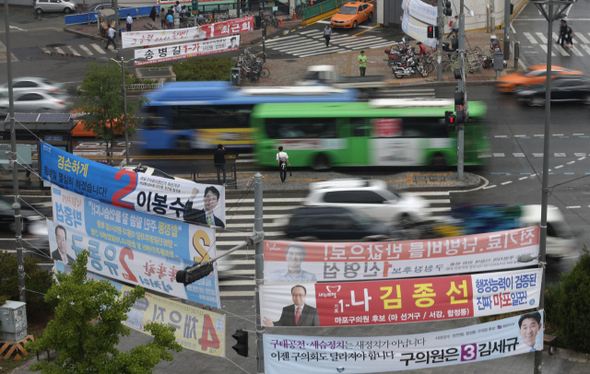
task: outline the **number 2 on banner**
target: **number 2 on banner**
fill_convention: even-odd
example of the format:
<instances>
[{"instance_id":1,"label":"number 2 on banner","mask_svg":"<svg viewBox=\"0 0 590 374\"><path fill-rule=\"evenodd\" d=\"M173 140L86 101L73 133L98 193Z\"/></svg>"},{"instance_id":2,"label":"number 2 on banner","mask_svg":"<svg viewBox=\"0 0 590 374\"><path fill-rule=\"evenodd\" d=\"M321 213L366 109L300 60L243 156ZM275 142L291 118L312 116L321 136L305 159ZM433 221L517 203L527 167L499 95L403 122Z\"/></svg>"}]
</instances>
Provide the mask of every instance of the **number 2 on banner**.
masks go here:
<instances>
[{"instance_id":1,"label":"number 2 on banner","mask_svg":"<svg viewBox=\"0 0 590 374\"><path fill-rule=\"evenodd\" d=\"M114 175L115 180L121 180L122 176L127 175L129 178L129 183L125 187L114 193L111 200L111 204L117 206L122 207L128 209L134 210L133 204L121 201L121 199L128 195L128 194L134 190L137 182L137 173L124 170L120 170Z\"/></svg>"},{"instance_id":2,"label":"number 2 on banner","mask_svg":"<svg viewBox=\"0 0 590 374\"><path fill-rule=\"evenodd\" d=\"M127 273L123 272L122 273L123 278L136 283L138 282L136 277L134 275L129 268L129 267L126 262L126 258L130 258L128 259L132 260L134 259L133 251L129 248L128 247L124 247L121 251L119 257L120 263L121 261L122 266Z\"/></svg>"},{"instance_id":3,"label":"number 2 on banner","mask_svg":"<svg viewBox=\"0 0 590 374\"><path fill-rule=\"evenodd\" d=\"M203 351L207 351L209 347L216 349L219 349L220 346L220 342L216 332L215 328L211 319L210 315L204 313L204 321L202 337L199 339L199 343ZM212 337L209 340L209 334Z\"/></svg>"}]
</instances>

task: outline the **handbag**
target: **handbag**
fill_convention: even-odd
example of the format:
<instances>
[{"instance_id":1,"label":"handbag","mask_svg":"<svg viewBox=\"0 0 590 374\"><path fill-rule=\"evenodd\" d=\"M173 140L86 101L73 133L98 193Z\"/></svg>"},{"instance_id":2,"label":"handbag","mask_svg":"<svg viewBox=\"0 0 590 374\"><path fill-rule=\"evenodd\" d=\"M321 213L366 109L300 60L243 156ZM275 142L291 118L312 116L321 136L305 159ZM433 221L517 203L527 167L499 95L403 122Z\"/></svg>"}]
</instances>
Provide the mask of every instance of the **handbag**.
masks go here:
<instances>
[{"instance_id":1,"label":"handbag","mask_svg":"<svg viewBox=\"0 0 590 374\"><path fill-rule=\"evenodd\" d=\"M169 20L165 20L165 25L167 26L171 25L170 24Z\"/></svg>"},{"instance_id":2,"label":"handbag","mask_svg":"<svg viewBox=\"0 0 590 374\"><path fill-rule=\"evenodd\" d=\"M574 32L572 31L570 34L570 38L572 38L572 40L575 36Z\"/></svg>"}]
</instances>

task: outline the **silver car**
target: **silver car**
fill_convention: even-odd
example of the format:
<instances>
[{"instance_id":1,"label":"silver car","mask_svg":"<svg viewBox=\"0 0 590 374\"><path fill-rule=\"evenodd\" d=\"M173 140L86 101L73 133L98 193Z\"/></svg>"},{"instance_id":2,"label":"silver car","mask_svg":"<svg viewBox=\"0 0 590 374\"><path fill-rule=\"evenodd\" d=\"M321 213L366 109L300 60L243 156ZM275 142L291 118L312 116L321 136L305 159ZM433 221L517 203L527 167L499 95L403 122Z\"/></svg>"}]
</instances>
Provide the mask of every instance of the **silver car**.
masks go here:
<instances>
[{"instance_id":1,"label":"silver car","mask_svg":"<svg viewBox=\"0 0 590 374\"><path fill-rule=\"evenodd\" d=\"M64 92L64 85L60 83L44 78L40 77L20 77L18 78L13 78L13 92L36 91L53 92L57 93ZM0 95L8 95L8 84L6 83L0 86Z\"/></svg>"},{"instance_id":2,"label":"silver car","mask_svg":"<svg viewBox=\"0 0 590 374\"><path fill-rule=\"evenodd\" d=\"M67 14L72 13L77 10L77 5L73 1L69 0L37 0L35 4L34 9L35 13L38 14L53 12L62 12Z\"/></svg>"},{"instance_id":3,"label":"silver car","mask_svg":"<svg viewBox=\"0 0 590 374\"><path fill-rule=\"evenodd\" d=\"M14 111L21 113L68 113L69 98L63 95L51 92L35 91L30 91L28 92L20 92L14 94ZM9 103L8 96L5 94L0 96L0 114L5 115L9 112Z\"/></svg>"}]
</instances>

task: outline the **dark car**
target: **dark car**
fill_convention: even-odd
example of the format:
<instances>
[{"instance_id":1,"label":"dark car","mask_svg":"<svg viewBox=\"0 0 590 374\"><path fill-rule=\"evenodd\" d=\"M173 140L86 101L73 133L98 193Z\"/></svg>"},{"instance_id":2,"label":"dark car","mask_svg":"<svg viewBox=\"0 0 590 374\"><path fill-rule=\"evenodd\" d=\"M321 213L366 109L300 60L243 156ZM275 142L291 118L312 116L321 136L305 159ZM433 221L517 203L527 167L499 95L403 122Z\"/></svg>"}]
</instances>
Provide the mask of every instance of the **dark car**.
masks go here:
<instances>
[{"instance_id":1,"label":"dark car","mask_svg":"<svg viewBox=\"0 0 590 374\"><path fill-rule=\"evenodd\" d=\"M560 102L579 101L590 106L590 78L579 76L561 76L554 78L551 82L551 102ZM518 100L531 106L544 106L546 95L546 85L544 84L536 84L524 87L517 88L515 92Z\"/></svg>"},{"instance_id":2,"label":"dark car","mask_svg":"<svg viewBox=\"0 0 590 374\"><path fill-rule=\"evenodd\" d=\"M49 249L48 234L47 230L46 217L50 218L51 214L51 203L44 203L28 205L21 203L21 210L22 224L21 228L24 242L32 247L48 253ZM3 229L15 232L15 222L14 211L12 207L14 199L6 196L0 195L0 224Z\"/></svg>"},{"instance_id":3,"label":"dark car","mask_svg":"<svg viewBox=\"0 0 590 374\"><path fill-rule=\"evenodd\" d=\"M395 236L396 232L383 223L372 218L361 212L341 207L325 207L312 206L308 207L302 207L295 210L289 220L289 222L285 229L286 236L291 239L302 241L381 241L390 240Z\"/></svg>"}]
</instances>

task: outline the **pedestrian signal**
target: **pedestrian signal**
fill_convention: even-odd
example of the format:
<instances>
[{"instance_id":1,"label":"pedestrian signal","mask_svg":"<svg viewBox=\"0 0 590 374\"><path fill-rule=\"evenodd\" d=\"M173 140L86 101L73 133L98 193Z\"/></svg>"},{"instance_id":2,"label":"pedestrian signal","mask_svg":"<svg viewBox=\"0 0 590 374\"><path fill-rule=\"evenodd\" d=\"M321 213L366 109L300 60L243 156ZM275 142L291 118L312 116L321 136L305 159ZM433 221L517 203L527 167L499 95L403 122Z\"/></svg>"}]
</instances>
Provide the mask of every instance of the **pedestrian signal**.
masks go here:
<instances>
[{"instance_id":1,"label":"pedestrian signal","mask_svg":"<svg viewBox=\"0 0 590 374\"><path fill-rule=\"evenodd\" d=\"M446 1L442 4L444 5L443 12L443 14L446 16L452 16L451 2L450 1Z\"/></svg>"},{"instance_id":2,"label":"pedestrian signal","mask_svg":"<svg viewBox=\"0 0 590 374\"><path fill-rule=\"evenodd\" d=\"M241 329L238 329L232 336L233 338L237 340L237 344L231 347L237 352L237 354L241 356L248 357L248 332Z\"/></svg>"},{"instance_id":3,"label":"pedestrian signal","mask_svg":"<svg viewBox=\"0 0 590 374\"><path fill-rule=\"evenodd\" d=\"M448 132L449 131L455 131L456 121L456 117L453 111L445 111L445 124Z\"/></svg>"}]
</instances>

